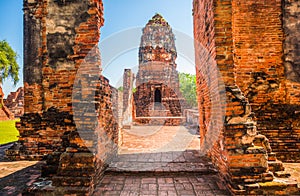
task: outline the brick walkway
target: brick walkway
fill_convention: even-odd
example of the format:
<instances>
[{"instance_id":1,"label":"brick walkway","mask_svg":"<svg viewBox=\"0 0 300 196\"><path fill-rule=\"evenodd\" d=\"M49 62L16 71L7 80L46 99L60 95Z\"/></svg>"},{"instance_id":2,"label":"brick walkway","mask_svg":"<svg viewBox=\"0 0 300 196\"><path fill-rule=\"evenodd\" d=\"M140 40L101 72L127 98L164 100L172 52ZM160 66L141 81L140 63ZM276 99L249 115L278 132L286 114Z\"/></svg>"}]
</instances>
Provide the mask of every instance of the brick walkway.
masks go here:
<instances>
[{"instance_id":1,"label":"brick walkway","mask_svg":"<svg viewBox=\"0 0 300 196\"><path fill-rule=\"evenodd\" d=\"M195 130L180 126L176 127L168 126L135 126L130 129L123 131L123 143L119 150L119 154L112 162L106 172L106 174L101 182L95 189L94 195L229 195L226 189L221 182L209 159L199 154L200 143L198 135Z\"/></svg>"},{"instance_id":2,"label":"brick walkway","mask_svg":"<svg viewBox=\"0 0 300 196\"><path fill-rule=\"evenodd\" d=\"M148 174L141 175L135 174L128 175L124 174L110 174L105 176L100 185L95 189L94 195L98 196L107 195L123 196L146 195L162 195L160 196L169 195L179 195L181 196L186 195L190 195L192 196L197 195L201 196L218 195L229 195L228 193L220 182L218 177L214 175L184 174L178 175L150 176L152 175Z\"/></svg>"},{"instance_id":3,"label":"brick walkway","mask_svg":"<svg viewBox=\"0 0 300 196\"><path fill-rule=\"evenodd\" d=\"M187 151L152 153L126 154L122 154L115 158L108 169L108 171L127 172L151 172L153 171L157 173L162 172L194 172L203 173L212 172L216 171L208 158L199 155L198 151L194 150L185 150Z\"/></svg>"},{"instance_id":4,"label":"brick walkway","mask_svg":"<svg viewBox=\"0 0 300 196\"><path fill-rule=\"evenodd\" d=\"M19 196L24 190L32 185L41 175L41 168L44 163L45 162L29 161L13 161L15 162L8 161L4 159L4 150L10 147L12 145L6 145L4 146L0 146L0 195L3 196L8 195L15 196Z\"/></svg>"},{"instance_id":5,"label":"brick walkway","mask_svg":"<svg viewBox=\"0 0 300 196\"><path fill-rule=\"evenodd\" d=\"M108 195L207 195L229 195L215 170L207 157L204 157L199 154L199 141L198 134L192 129L188 129L184 127L134 127L130 130L126 130L123 134L123 144L120 149L119 154L110 165L101 183L96 186L95 191L93 195L97 196ZM9 162L3 159L4 151L10 145L0 147L0 195L20 195L26 188L31 186L40 175L41 167L44 162L31 162L27 161L13 162ZM300 186L299 169L299 163L285 163L286 170L291 173L293 178L297 178L298 182L298 186Z\"/></svg>"},{"instance_id":6,"label":"brick walkway","mask_svg":"<svg viewBox=\"0 0 300 196\"><path fill-rule=\"evenodd\" d=\"M298 188L300 188L300 163L283 163L285 168L285 171L290 174L291 174L291 177L297 181Z\"/></svg>"},{"instance_id":7,"label":"brick walkway","mask_svg":"<svg viewBox=\"0 0 300 196\"><path fill-rule=\"evenodd\" d=\"M182 126L134 126L130 129L124 129L122 133L122 144L119 153L122 154L145 153L161 152L182 151L189 149L196 150L200 149L200 142L199 135L195 129Z\"/></svg>"}]
</instances>

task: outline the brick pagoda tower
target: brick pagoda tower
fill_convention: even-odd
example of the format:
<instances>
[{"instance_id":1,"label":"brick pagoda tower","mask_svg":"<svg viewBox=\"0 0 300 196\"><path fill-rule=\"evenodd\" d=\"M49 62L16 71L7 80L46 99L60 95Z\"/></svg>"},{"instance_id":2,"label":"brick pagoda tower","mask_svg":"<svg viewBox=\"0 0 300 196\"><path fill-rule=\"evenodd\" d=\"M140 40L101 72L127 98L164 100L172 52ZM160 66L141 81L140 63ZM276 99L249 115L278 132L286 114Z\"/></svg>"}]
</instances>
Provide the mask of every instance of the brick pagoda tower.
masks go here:
<instances>
[{"instance_id":1,"label":"brick pagoda tower","mask_svg":"<svg viewBox=\"0 0 300 196\"><path fill-rule=\"evenodd\" d=\"M175 44L175 37L169 24L160 14L156 14L147 24L143 30L139 51L139 68L136 79L136 92L134 93L135 121L144 124L148 123L153 124L177 125L180 124L182 112L181 109L181 103L179 87L179 81L176 62L177 54Z\"/></svg>"}]
</instances>

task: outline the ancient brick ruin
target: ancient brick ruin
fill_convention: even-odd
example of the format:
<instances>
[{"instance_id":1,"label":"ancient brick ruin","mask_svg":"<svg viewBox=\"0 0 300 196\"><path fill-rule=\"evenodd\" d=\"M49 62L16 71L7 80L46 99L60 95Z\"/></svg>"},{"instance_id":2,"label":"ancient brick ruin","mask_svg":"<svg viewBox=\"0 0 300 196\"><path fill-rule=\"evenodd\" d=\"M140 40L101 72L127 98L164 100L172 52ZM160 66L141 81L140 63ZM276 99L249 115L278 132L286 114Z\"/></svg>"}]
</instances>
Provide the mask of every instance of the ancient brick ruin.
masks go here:
<instances>
[{"instance_id":1,"label":"ancient brick ruin","mask_svg":"<svg viewBox=\"0 0 300 196\"><path fill-rule=\"evenodd\" d=\"M24 113L24 89L23 87L19 87L16 92L11 92L4 101L5 106L12 112L15 118L20 118Z\"/></svg>"},{"instance_id":2,"label":"ancient brick ruin","mask_svg":"<svg viewBox=\"0 0 300 196\"><path fill-rule=\"evenodd\" d=\"M21 122L16 125L20 133L19 143L5 153L12 160L34 159L39 161L46 155L50 155L47 159L47 166L43 171L44 175L53 176L53 185L57 187L82 187L69 189L69 192L90 192L93 186L99 179L109 159L116 151L118 123L113 114L112 101L113 90L110 86L108 80L101 76L101 64L98 43L100 35L100 28L104 23L102 1L95 0L61 1L52 0L48 1L32 0L24 0L24 99L25 103L24 114L21 118ZM57 188L57 194L61 194Z\"/></svg>"},{"instance_id":3,"label":"ancient brick ruin","mask_svg":"<svg viewBox=\"0 0 300 196\"><path fill-rule=\"evenodd\" d=\"M177 53L175 45L175 37L170 26L164 18L160 14L156 14L147 24L143 30L139 51L139 69L136 78L136 91L134 94L135 120L136 122L144 124L155 124L160 123L168 125L179 125L181 122L182 108L181 103L182 99L180 95L178 73L176 69L177 66L175 61L177 57Z\"/></svg>"},{"instance_id":4,"label":"ancient brick ruin","mask_svg":"<svg viewBox=\"0 0 300 196\"><path fill-rule=\"evenodd\" d=\"M133 121L133 89L134 75L130 69L126 69L124 70L123 81L123 98L122 103L123 101L122 114L122 127L125 127L130 128Z\"/></svg>"},{"instance_id":5,"label":"ancient brick ruin","mask_svg":"<svg viewBox=\"0 0 300 196\"><path fill-rule=\"evenodd\" d=\"M295 22L295 16L300 14L299 1L268 1L230 0L226 1L212 0L199 1L194 0L194 34L196 42L196 54L202 54L196 56L199 112L200 116L200 132L203 144L210 139L205 136L211 127L204 126L214 123L213 117L219 112L210 107L217 104L209 95L211 91L212 84L216 83L214 92L219 90L224 82L226 92L225 123L218 140L209 153L213 160L229 183L232 191L237 194L280 194L285 193L275 190L275 184L270 183L274 177L272 173L276 170L282 170L280 161L276 160L275 152L279 160L299 162L299 92L299 83L288 78L297 73L299 51L297 47L298 43L296 36L299 32L299 22ZM293 186L288 186L281 181L286 194L293 194ZM213 66L218 68L220 75L213 70L208 66ZM292 64L289 69L284 69L287 64Z\"/></svg>"},{"instance_id":6,"label":"ancient brick ruin","mask_svg":"<svg viewBox=\"0 0 300 196\"><path fill-rule=\"evenodd\" d=\"M6 107L4 100L4 95L1 85L0 87L0 121L5 120L9 120L14 119L14 114L9 110L10 109Z\"/></svg>"},{"instance_id":7,"label":"ancient brick ruin","mask_svg":"<svg viewBox=\"0 0 300 196\"><path fill-rule=\"evenodd\" d=\"M197 87L201 144L201 151L208 154L233 194L273 194L300 194L296 184L288 178L279 178L283 169L281 161L299 162L300 137L300 86L298 78L299 74L299 22L296 17L300 14L299 2L292 0L259 1L251 0L194 0L193 5L195 47L196 53ZM111 157L116 153L118 140L118 122L114 100L118 100L116 91L101 74L101 63L98 46L100 27L104 24L102 0L24 0L24 44L25 48L24 61L24 114L17 126L20 133L20 139L14 147L6 152L6 156L14 160L25 159L41 159L47 154L47 166L44 167L43 174L52 178L56 194L68 193L85 194L91 193L95 184L99 181ZM175 117L182 115L178 92L178 79L175 62L176 56L172 32L166 21L157 14L145 28L140 50L140 61L134 105L137 117L148 117L158 101ZM148 35L151 30L166 37L166 47L151 43ZM155 31L155 25L168 29L163 32ZM130 72L127 81L131 81L132 76ZM144 103L138 103L142 98ZM155 78L158 73L160 77Z\"/></svg>"}]
</instances>

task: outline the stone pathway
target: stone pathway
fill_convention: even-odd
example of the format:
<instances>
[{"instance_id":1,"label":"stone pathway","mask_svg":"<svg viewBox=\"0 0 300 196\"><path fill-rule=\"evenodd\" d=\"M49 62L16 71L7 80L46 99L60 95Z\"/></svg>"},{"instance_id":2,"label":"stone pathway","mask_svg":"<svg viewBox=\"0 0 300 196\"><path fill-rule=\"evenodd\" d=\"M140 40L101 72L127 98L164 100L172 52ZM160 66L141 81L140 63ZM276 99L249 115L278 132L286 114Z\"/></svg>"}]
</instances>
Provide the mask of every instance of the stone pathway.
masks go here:
<instances>
[{"instance_id":1,"label":"stone pathway","mask_svg":"<svg viewBox=\"0 0 300 196\"><path fill-rule=\"evenodd\" d=\"M210 161L207 157L201 156L197 150L187 150L185 151L167 152L153 153L125 154L121 154L114 158L107 171L114 172L153 172L157 173L168 172L191 172L204 173L206 174L211 173L215 173L216 171Z\"/></svg>"},{"instance_id":2,"label":"stone pathway","mask_svg":"<svg viewBox=\"0 0 300 196\"><path fill-rule=\"evenodd\" d=\"M199 134L196 129L190 128L183 126L134 126L130 129L124 129L122 133L122 144L119 150L119 154L149 153L158 152L184 151L188 149L196 150L200 149L200 143Z\"/></svg>"},{"instance_id":3,"label":"stone pathway","mask_svg":"<svg viewBox=\"0 0 300 196\"><path fill-rule=\"evenodd\" d=\"M199 154L199 137L195 130L184 127L151 127L136 127L123 133L123 144L120 149L119 154L112 162L100 184L96 185L94 196L111 195L180 195L229 195L220 178L207 157L204 157ZM27 187L31 187L41 175L41 168L44 162L21 161L14 162L10 162L4 159L4 150L10 146L0 146L0 196L5 195L20 196ZM292 177L297 179L299 187L300 185L300 163L284 163L286 170L291 173Z\"/></svg>"},{"instance_id":4,"label":"stone pathway","mask_svg":"<svg viewBox=\"0 0 300 196\"><path fill-rule=\"evenodd\" d=\"M107 170L103 179L99 185L95 189L94 195L230 195L218 176L216 171L208 158L200 155L199 151L200 147L200 142L199 137L195 130L180 126L135 126L130 129L123 131L123 143L119 151L119 155L115 157Z\"/></svg>"},{"instance_id":5,"label":"stone pathway","mask_svg":"<svg viewBox=\"0 0 300 196\"><path fill-rule=\"evenodd\" d=\"M291 174L291 177L297 181L297 185L299 189L300 187L300 163L283 163L284 167L285 167L285 171L290 174Z\"/></svg>"},{"instance_id":6,"label":"stone pathway","mask_svg":"<svg viewBox=\"0 0 300 196\"><path fill-rule=\"evenodd\" d=\"M226 190L216 175L201 175L194 173L196 174L169 175L157 176L153 176L149 174L140 175L136 174L132 174L128 175L124 174L109 174L105 176L101 183L96 189L94 193L95 196L103 196L107 195L114 196L139 196L145 195L173 196L193 196L197 195L201 196L230 195Z\"/></svg>"}]
</instances>

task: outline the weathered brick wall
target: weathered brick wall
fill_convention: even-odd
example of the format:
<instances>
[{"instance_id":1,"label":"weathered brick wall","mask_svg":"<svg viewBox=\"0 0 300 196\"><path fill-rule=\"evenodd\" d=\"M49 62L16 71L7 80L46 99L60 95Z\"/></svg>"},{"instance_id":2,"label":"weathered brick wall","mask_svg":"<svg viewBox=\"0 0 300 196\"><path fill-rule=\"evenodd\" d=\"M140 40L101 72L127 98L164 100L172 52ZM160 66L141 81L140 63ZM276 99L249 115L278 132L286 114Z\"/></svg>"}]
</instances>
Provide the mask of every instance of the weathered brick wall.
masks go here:
<instances>
[{"instance_id":1,"label":"weathered brick wall","mask_svg":"<svg viewBox=\"0 0 300 196\"><path fill-rule=\"evenodd\" d=\"M236 86L228 86L226 89L227 104L226 109L226 114L224 126L224 141L220 144L221 149L226 149L222 153L220 157L226 157L227 163L226 167L227 171L223 174L232 192L236 194L258 194L259 192L251 192L251 188L249 189L248 185L254 183L267 182L271 182L274 177L269 171L268 156L271 151L268 147L258 142L254 146L254 142L257 138L265 136L258 135L255 121L253 121L253 114L251 110L251 107L247 99L242 93L240 89ZM216 152L211 155L217 156ZM212 159L216 159L214 156Z\"/></svg>"},{"instance_id":2,"label":"weathered brick wall","mask_svg":"<svg viewBox=\"0 0 300 196\"><path fill-rule=\"evenodd\" d=\"M150 62L144 63L139 66L139 69L136 78L136 86L139 86L148 83L159 84L163 84L167 86L171 89L177 94L179 95L180 94L179 87L179 77L176 68L171 65L164 63L166 62L156 61L152 61ZM167 98L168 94L166 94Z\"/></svg>"},{"instance_id":3,"label":"weathered brick wall","mask_svg":"<svg viewBox=\"0 0 300 196\"><path fill-rule=\"evenodd\" d=\"M14 114L15 118L17 118L21 117L24 113L24 89L23 87L19 87L16 92L11 92L4 101L5 106L9 108L10 111Z\"/></svg>"},{"instance_id":4,"label":"weathered brick wall","mask_svg":"<svg viewBox=\"0 0 300 196\"><path fill-rule=\"evenodd\" d=\"M234 10L233 14L234 58L236 76L236 83L248 99L254 111L257 122L258 131L267 136L270 140L273 151L277 153L277 157L282 160L291 161L299 161L300 159L298 151L300 147L299 134L299 115L297 112L299 109L299 83L291 76L297 74L297 66L299 60L297 56L298 51L297 32L299 35L299 27L295 19L295 14L300 13L297 2L288 2L281 4L285 1L258 1L234 0L232 5ZM297 82L289 81L293 80Z\"/></svg>"},{"instance_id":5,"label":"weathered brick wall","mask_svg":"<svg viewBox=\"0 0 300 196\"><path fill-rule=\"evenodd\" d=\"M88 18L80 18L81 15L87 14L88 5L88 1L83 2L81 6L80 0L76 2L48 1L24 1L24 45L25 49L24 60L24 90L25 114L18 125L20 133L20 142L22 145L23 156L18 158L27 158L32 155L32 158L37 158L61 148L62 148L61 138L64 134L64 132L75 131L76 128L72 118L72 87L76 74L76 64L80 65L80 62L76 63L76 59L71 59L72 55L79 53L72 48L75 43L76 34L80 34L78 26ZM80 59L83 59L87 52L82 51ZM88 47L86 43L80 47Z\"/></svg>"},{"instance_id":6,"label":"weathered brick wall","mask_svg":"<svg viewBox=\"0 0 300 196\"><path fill-rule=\"evenodd\" d=\"M77 71L83 62L87 61L86 57L93 47L97 46L100 35L99 29L103 25L102 10L102 5L100 1L24 1L24 8L25 28L24 32L25 46L30 48L25 48L24 61L24 86L25 114L18 125L23 154L20 158L25 158L31 156L31 158L37 158L59 149L63 151L62 138L68 132L76 131L76 126L73 120L72 99L72 94L73 86ZM101 74L100 65L100 58L98 57L95 61L98 67L99 71L95 72ZM93 51L95 56L100 55L97 49Z\"/></svg>"},{"instance_id":7,"label":"weathered brick wall","mask_svg":"<svg viewBox=\"0 0 300 196\"><path fill-rule=\"evenodd\" d=\"M286 0L282 1L283 5L283 21L284 39L283 46L284 56L283 56L286 80L286 103L280 107L278 107L277 111L282 114L278 120L276 119L278 123L280 131L276 136L280 138L277 139L284 142L277 146L279 150L277 154L285 160L294 161L300 162L300 156L298 152L300 148L300 117L299 113L300 109L300 82L299 78L300 68L300 23L299 19L300 11L300 1ZM283 125L285 126L283 129Z\"/></svg>"},{"instance_id":8,"label":"weathered brick wall","mask_svg":"<svg viewBox=\"0 0 300 196\"><path fill-rule=\"evenodd\" d=\"M43 44L43 40L45 40L45 17L46 5L46 1L24 1L23 9L24 11L24 69L24 110L25 114L36 113L42 113L42 104L43 100L42 89L42 65L43 67L46 51L45 44Z\"/></svg>"},{"instance_id":9,"label":"weathered brick wall","mask_svg":"<svg viewBox=\"0 0 300 196\"><path fill-rule=\"evenodd\" d=\"M86 193L92 191L93 185L97 183L110 159L117 151L118 134L117 111L117 91L109 85L109 81L101 75L101 67L100 52L98 46L100 35L100 29L104 22L103 15L103 5L101 0L67 0L63 1L51 0L24 0L24 8L25 28L24 26L25 48L24 61L25 113L17 127L20 132L20 138L17 144L5 154L11 159L40 159L45 155L52 153L48 156L47 165L42 172L46 175L53 175L53 186L83 186L82 191ZM58 195L63 194L56 191Z\"/></svg>"},{"instance_id":10,"label":"weathered brick wall","mask_svg":"<svg viewBox=\"0 0 300 196\"><path fill-rule=\"evenodd\" d=\"M211 65L205 62L209 62L210 55L212 57L216 56L214 37L214 30L213 23L214 25L213 11L213 7L212 2L207 1L207 2L194 1L193 13L194 17L194 33L196 61L197 93L198 109L200 114L199 119L201 142L203 142L203 138L207 131L206 127L209 117L210 119L211 112L210 107L211 101L209 97L209 90L207 82L204 75L210 75L210 73L207 73L207 67ZM202 52L203 48L208 50L206 52Z\"/></svg>"},{"instance_id":11,"label":"weathered brick wall","mask_svg":"<svg viewBox=\"0 0 300 196\"><path fill-rule=\"evenodd\" d=\"M197 88L199 112L201 143L201 148L208 148L210 143L215 142L208 154L220 171L221 175L225 178L232 192L236 194L262 194L258 187L251 190L249 183L268 182L273 181L273 175L269 173L268 156L271 152L271 148L267 145L268 141L265 136L258 134L255 119L263 119L263 115L259 114L257 118L253 118L251 106L255 106L253 98L257 101L257 105L264 106L268 100L275 99L278 103L284 99L281 93L285 93L284 82L284 70L282 66L282 31L280 27L280 20L276 17L280 16L280 8L279 3L260 1L256 5L255 1L232 1L208 0L204 1L194 0L194 31L196 54ZM215 107L219 100L218 96L226 98L226 104L221 101L225 106L224 120L219 135L213 135L210 131L217 121L214 117L221 112L222 107ZM269 96L260 87L252 87L256 92L249 102L248 100L249 86L254 83L252 74L262 78L257 82L257 86L265 85L271 88ZM264 20L268 20L266 24L254 23L254 17ZM257 36L255 26L259 29L267 24L270 29L262 29ZM269 11L260 11L253 13L254 9L265 9ZM267 43L255 43L263 39ZM222 91L222 81L226 87ZM265 33L269 36L264 37L261 33ZM265 144L256 141L264 140ZM257 124L262 131L261 124ZM271 15L267 17L263 14ZM278 83L278 87L273 85ZM274 46L270 47L274 42Z\"/></svg>"},{"instance_id":12,"label":"weathered brick wall","mask_svg":"<svg viewBox=\"0 0 300 196\"><path fill-rule=\"evenodd\" d=\"M136 117L144 117L151 116L151 112L155 106L154 101L154 92L155 88L152 87L158 84L154 83L148 82L150 83L145 83L137 87L137 91L138 92L134 93L135 101L136 113ZM160 86L161 88L161 93L163 94L161 104L162 102L163 108L159 108L162 110L167 110L169 116L181 116L182 112L183 112L181 106L180 99L178 99L178 95L167 85L164 84Z\"/></svg>"},{"instance_id":13,"label":"weathered brick wall","mask_svg":"<svg viewBox=\"0 0 300 196\"><path fill-rule=\"evenodd\" d=\"M222 111L213 110L211 106L225 103L218 103L211 98L215 95L213 93L219 94L222 81L219 81L218 70L219 69L225 84L229 86L234 84L232 52L232 42L231 27L230 23L231 19L231 6L230 1L214 2L209 0L205 1L201 1L195 0L193 9L194 21L194 30L196 65L197 89L198 100L199 118L201 144L202 148L205 148L206 144L214 141L209 141L209 134L218 139L209 153L212 158L214 163L225 176L228 174L228 159L224 145L224 128L216 135L209 133L210 126L212 119L212 115ZM215 18L214 11L218 13ZM220 122L223 126L223 122Z\"/></svg>"},{"instance_id":14,"label":"weathered brick wall","mask_svg":"<svg viewBox=\"0 0 300 196\"><path fill-rule=\"evenodd\" d=\"M136 78L136 91L134 94L135 113L136 117L156 117L171 116L169 117L181 116L183 111L182 109L183 103L179 89L179 79L175 61L177 57L177 53L175 45L175 38L171 27L161 15L156 14L147 24L143 30L139 51L139 69ZM164 119L162 123L170 125L180 124L180 120L173 123L171 119ZM150 119L142 119L138 122L144 124L150 122ZM156 100L155 96L159 96L158 100ZM137 118L135 120L137 123Z\"/></svg>"},{"instance_id":15,"label":"weathered brick wall","mask_svg":"<svg viewBox=\"0 0 300 196\"><path fill-rule=\"evenodd\" d=\"M299 91L300 86L299 81L300 83L300 24L299 18L300 10L300 2L292 0L284 0L283 3L283 17L284 41L283 47L284 53L284 64L287 81L286 80L287 93L286 98L287 96L287 101L291 104L295 104L300 105L300 89Z\"/></svg>"},{"instance_id":16,"label":"weathered brick wall","mask_svg":"<svg viewBox=\"0 0 300 196\"><path fill-rule=\"evenodd\" d=\"M284 63L287 80L286 82L287 92L287 103L295 105L293 104L300 105L300 77L300 38L300 22L298 18L300 13L300 2L292 0L284 0L283 3L283 16L284 42L283 46L284 54Z\"/></svg>"},{"instance_id":17,"label":"weathered brick wall","mask_svg":"<svg viewBox=\"0 0 300 196\"><path fill-rule=\"evenodd\" d=\"M282 54L283 56L282 46L283 36L281 19L280 17L282 13L281 6L281 0L269 1L258 1L234 0L232 2L233 10L233 23L234 62L236 67L235 71L237 76L236 79L236 83L241 89L250 102L255 113L260 106L271 101L274 104L281 103L284 98L284 86L283 82L284 76L284 68L282 65Z\"/></svg>"},{"instance_id":18,"label":"weathered brick wall","mask_svg":"<svg viewBox=\"0 0 300 196\"><path fill-rule=\"evenodd\" d=\"M299 19L300 7L300 2L296 0L283 0L283 26L285 35L284 44L284 62L286 74L287 79L288 79L295 82L300 82L300 23ZM298 100L299 102L299 98L298 96Z\"/></svg>"},{"instance_id":19,"label":"weathered brick wall","mask_svg":"<svg viewBox=\"0 0 300 196\"><path fill-rule=\"evenodd\" d=\"M4 94L2 90L2 88L0 85L0 118L1 122L3 120L9 120L14 118L14 115L13 114L5 104L4 99Z\"/></svg>"}]
</instances>

